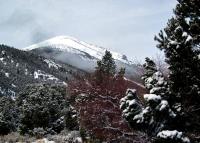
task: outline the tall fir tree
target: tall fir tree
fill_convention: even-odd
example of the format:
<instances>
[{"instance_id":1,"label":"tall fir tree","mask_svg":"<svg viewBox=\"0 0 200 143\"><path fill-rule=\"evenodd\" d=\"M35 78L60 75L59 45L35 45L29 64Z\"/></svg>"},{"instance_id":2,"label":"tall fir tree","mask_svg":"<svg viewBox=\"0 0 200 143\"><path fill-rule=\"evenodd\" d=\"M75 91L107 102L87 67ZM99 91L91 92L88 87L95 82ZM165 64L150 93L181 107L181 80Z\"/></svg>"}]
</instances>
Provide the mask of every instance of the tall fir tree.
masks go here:
<instances>
[{"instance_id":1,"label":"tall fir tree","mask_svg":"<svg viewBox=\"0 0 200 143\"><path fill-rule=\"evenodd\" d=\"M102 65L102 69L104 74L112 76L116 73L116 67L115 62L113 58L111 53L110 52L106 50L105 53L105 54L102 59L101 61Z\"/></svg>"},{"instance_id":2,"label":"tall fir tree","mask_svg":"<svg viewBox=\"0 0 200 143\"><path fill-rule=\"evenodd\" d=\"M115 62L113 58L111 53L110 52L106 50L105 53L105 54L102 58L102 60L98 61L97 60L96 74L96 76L95 74L98 83L102 83L103 78L106 77L113 77L115 75L116 71L116 67Z\"/></svg>"},{"instance_id":3,"label":"tall fir tree","mask_svg":"<svg viewBox=\"0 0 200 143\"><path fill-rule=\"evenodd\" d=\"M165 29L159 33L160 34L154 38L160 43L156 46L160 49L164 51L166 57L166 61L169 65L170 72L169 77L170 90L173 97L174 104L178 103L182 106L181 111L183 112L183 116L186 120L185 126L186 125L187 129L196 129L196 131L200 131L200 126L199 122L200 118L200 62L200 0L178 0L178 3L174 11L175 16L169 20L167 25Z\"/></svg>"}]
</instances>

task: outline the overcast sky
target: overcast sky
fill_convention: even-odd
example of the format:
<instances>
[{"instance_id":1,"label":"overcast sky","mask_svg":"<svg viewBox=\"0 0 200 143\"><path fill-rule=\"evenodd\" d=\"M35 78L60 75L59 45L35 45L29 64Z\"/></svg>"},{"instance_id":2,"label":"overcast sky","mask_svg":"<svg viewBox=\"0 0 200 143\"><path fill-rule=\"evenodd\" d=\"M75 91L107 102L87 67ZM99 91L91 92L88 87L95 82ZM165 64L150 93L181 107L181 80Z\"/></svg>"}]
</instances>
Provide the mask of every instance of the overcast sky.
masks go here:
<instances>
[{"instance_id":1,"label":"overcast sky","mask_svg":"<svg viewBox=\"0 0 200 143\"><path fill-rule=\"evenodd\" d=\"M176 2L175 0L0 0L0 43L6 44L18 48L22 48L41 41L55 36L64 35L71 36L89 43L98 45L124 54L133 59L137 58L140 60L147 56L152 56L159 52L156 48L156 42L153 40L155 35L166 25L167 21L172 15L172 10L175 6Z\"/></svg>"}]
</instances>

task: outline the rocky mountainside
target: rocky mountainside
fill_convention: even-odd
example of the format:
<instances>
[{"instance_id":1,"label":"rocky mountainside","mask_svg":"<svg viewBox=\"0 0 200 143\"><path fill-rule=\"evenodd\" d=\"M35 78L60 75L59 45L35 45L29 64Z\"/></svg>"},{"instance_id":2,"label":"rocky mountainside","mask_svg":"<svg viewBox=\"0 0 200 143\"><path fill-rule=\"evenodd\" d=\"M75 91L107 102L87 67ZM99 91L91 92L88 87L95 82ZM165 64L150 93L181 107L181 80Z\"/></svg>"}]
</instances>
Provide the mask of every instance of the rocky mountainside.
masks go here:
<instances>
[{"instance_id":1,"label":"rocky mountainside","mask_svg":"<svg viewBox=\"0 0 200 143\"><path fill-rule=\"evenodd\" d=\"M60 63L54 61L37 55L30 52L24 51L7 46L3 45L0 45L0 96L5 95L15 96L15 94L23 89L25 85L29 84L38 83L44 83L65 84L69 80L76 78L77 73L81 74L85 73L79 69L73 67L69 65Z\"/></svg>"},{"instance_id":2,"label":"rocky mountainside","mask_svg":"<svg viewBox=\"0 0 200 143\"><path fill-rule=\"evenodd\" d=\"M64 36L59 36L52 38L42 42L30 46L22 49L26 51L31 51L35 53L45 57L46 58L53 59L60 62L68 64L81 69L88 72L94 71L96 64L97 60L101 59L102 57L105 53L106 49L95 45L89 44L85 42L78 40L72 37ZM132 75L132 76L137 74L137 69L138 67L124 55L111 51L110 51L113 57L118 68L125 67L126 69L126 75Z\"/></svg>"}]
</instances>

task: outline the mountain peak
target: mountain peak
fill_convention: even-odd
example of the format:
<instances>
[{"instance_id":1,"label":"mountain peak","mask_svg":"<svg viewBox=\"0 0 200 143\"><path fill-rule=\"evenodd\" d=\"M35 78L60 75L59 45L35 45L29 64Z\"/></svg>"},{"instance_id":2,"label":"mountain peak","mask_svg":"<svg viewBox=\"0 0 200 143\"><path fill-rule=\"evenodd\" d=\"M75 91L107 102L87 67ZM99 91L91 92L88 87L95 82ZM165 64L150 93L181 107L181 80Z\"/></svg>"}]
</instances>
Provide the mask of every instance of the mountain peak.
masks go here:
<instances>
[{"instance_id":1,"label":"mountain peak","mask_svg":"<svg viewBox=\"0 0 200 143\"><path fill-rule=\"evenodd\" d=\"M73 51L79 52L83 52L88 54L92 57L93 57L97 59L101 59L107 49L102 47L91 44L90 44L86 42L81 41L75 38L74 37L61 35L62 36L57 36L44 41L30 46L22 49L28 51L33 50L39 48L49 47L58 49L58 50L62 51L75 52ZM109 50L111 53L114 59L117 60L121 61L127 64L131 64L131 63L127 58L123 58L126 57L126 56L119 53L115 52Z\"/></svg>"}]
</instances>

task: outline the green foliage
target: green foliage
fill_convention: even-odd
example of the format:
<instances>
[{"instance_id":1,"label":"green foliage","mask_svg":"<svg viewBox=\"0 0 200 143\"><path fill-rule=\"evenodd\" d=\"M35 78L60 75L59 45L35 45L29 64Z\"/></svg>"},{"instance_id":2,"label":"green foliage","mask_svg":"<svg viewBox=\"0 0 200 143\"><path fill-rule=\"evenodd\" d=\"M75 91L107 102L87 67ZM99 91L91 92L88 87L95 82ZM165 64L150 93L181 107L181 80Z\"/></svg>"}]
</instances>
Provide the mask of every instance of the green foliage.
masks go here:
<instances>
[{"instance_id":1,"label":"green foliage","mask_svg":"<svg viewBox=\"0 0 200 143\"><path fill-rule=\"evenodd\" d=\"M80 135L83 141L85 141L87 136L86 130L84 128L80 128Z\"/></svg>"},{"instance_id":2,"label":"green foliage","mask_svg":"<svg viewBox=\"0 0 200 143\"><path fill-rule=\"evenodd\" d=\"M143 78L143 80L146 78L151 77L157 70L156 65L154 61L147 57L145 59L145 64L143 64L143 66L145 70L145 72L142 78Z\"/></svg>"},{"instance_id":3,"label":"green foliage","mask_svg":"<svg viewBox=\"0 0 200 143\"><path fill-rule=\"evenodd\" d=\"M75 109L71 106L64 112L66 113L65 116L65 127L70 130L74 130L74 129L78 130L79 127L77 121L77 113Z\"/></svg>"},{"instance_id":4,"label":"green foliage","mask_svg":"<svg viewBox=\"0 0 200 143\"><path fill-rule=\"evenodd\" d=\"M168 83L165 79L163 75L160 71L157 70L156 65L154 62L154 61L147 57L145 60L145 62L143 66L145 71L143 76L142 77L142 78L144 81L145 86L149 91L151 94L161 95L161 96L166 98L169 99L169 94Z\"/></svg>"},{"instance_id":5,"label":"green foliage","mask_svg":"<svg viewBox=\"0 0 200 143\"><path fill-rule=\"evenodd\" d=\"M119 72L118 73L119 78L120 77L124 77L126 69L124 68L120 68Z\"/></svg>"},{"instance_id":6,"label":"green foliage","mask_svg":"<svg viewBox=\"0 0 200 143\"><path fill-rule=\"evenodd\" d=\"M136 90L132 90L128 89L125 97L121 99L120 103L120 107L122 110L122 114L125 119L126 119L133 129L137 129L147 133L150 136L155 138L158 142L162 140L164 142L164 138L157 140L157 135L162 131L168 129L173 129L175 122L176 124L177 117L176 119L177 116L172 109L170 104L168 101L169 92L168 85L167 81L164 78L162 73L156 69L156 65L151 59L147 58L146 57L146 62L144 65L145 72L143 78L145 85L145 87L149 90L150 94L144 94L144 104L140 101L136 94ZM172 140L169 136L171 142L177 141L177 139L175 136ZM165 140L169 141L168 138Z\"/></svg>"},{"instance_id":7,"label":"green foliage","mask_svg":"<svg viewBox=\"0 0 200 143\"><path fill-rule=\"evenodd\" d=\"M4 97L0 97L0 135L4 135L9 133L13 131L16 131L18 120L18 113L17 109L15 105L15 103L11 97L3 96Z\"/></svg>"},{"instance_id":8,"label":"green foliage","mask_svg":"<svg viewBox=\"0 0 200 143\"><path fill-rule=\"evenodd\" d=\"M120 108L123 112L123 116L129 123L132 127L136 125L133 120L134 116L138 114L142 111L142 106L141 101L140 103L138 96L137 98L136 90L134 90L128 89L126 93L126 96L120 100Z\"/></svg>"},{"instance_id":9,"label":"green foliage","mask_svg":"<svg viewBox=\"0 0 200 143\"><path fill-rule=\"evenodd\" d=\"M107 75L112 75L113 76L116 72L116 67L113 57L112 59L112 54L108 51L106 51L104 56L103 57L101 61L101 66L99 67L102 67L103 73Z\"/></svg>"},{"instance_id":10,"label":"green foliage","mask_svg":"<svg viewBox=\"0 0 200 143\"><path fill-rule=\"evenodd\" d=\"M199 37L200 29L200 9L199 0L178 0L178 3L175 10L174 9L175 16L170 19L165 29L159 33L159 35L154 39L158 41L158 48L164 51L166 57L166 61L169 65L170 74L169 75L169 81L170 91L174 100L170 100L175 104L179 103L181 105L182 119L185 123L180 126L189 130L193 130L200 131L200 126L199 122L200 118L200 84L200 47L199 49L200 41L200 35Z\"/></svg>"},{"instance_id":11,"label":"green foliage","mask_svg":"<svg viewBox=\"0 0 200 143\"><path fill-rule=\"evenodd\" d=\"M167 128L171 128L176 117L176 115L172 110L167 100L167 98L165 98L168 94L168 89L166 89L167 82L165 80L161 72L155 70L156 72L151 74L152 76L147 77L147 76L144 78L145 82L145 87L149 90L150 94L144 94L144 104L142 104L142 103L138 97L137 98L136 90L132 90L128 89L125 97L121 99L120 103L120 107L122 110L122 114L124 118L128 121L132 128L136 129L136 128L145 132L149 135L152 136L156 136L158 132L162 130ZM144 65L148 65L147 63ZM150 64L153 65L155 64ZM145 66L148 67L150 66Z\"/></svg>"},{"instance_id":12,"label":"green foliage","mask_svg":"<svg viewBox=\"0 0 200 143\"><path fill-rule=\"evenodd\" d=\"M65 99L66 94L65 87L56 86L43 85L39 85L35 86L29 86L21 93L17 99L17 105L19 106L20 114L20 125L19 127L22 134L27 133L33 134L34 128L43 128L46 132L51 133L58 133L62 130L63 130L65 126L65 122L64 121L67 116L66 110L68 110L69 106L66 100Z\"/></svg>"},{"instance_id":13,"label":"green foliage","mask_svg":"<svg viewBox=\"0 0 200 143\"><path fill-rule=\"evenodd\" d=\"M106 50L105 54L102 58L102 60L98 61L97 62L96 73L95 77L96 75L96 79L98 83L102 83L104 77L108 77L112 76L110 77L114 76L114 75L116 72L116 67L114 59L112 58L112 54L108 51Z\"/></svg>"}]
</instances>

